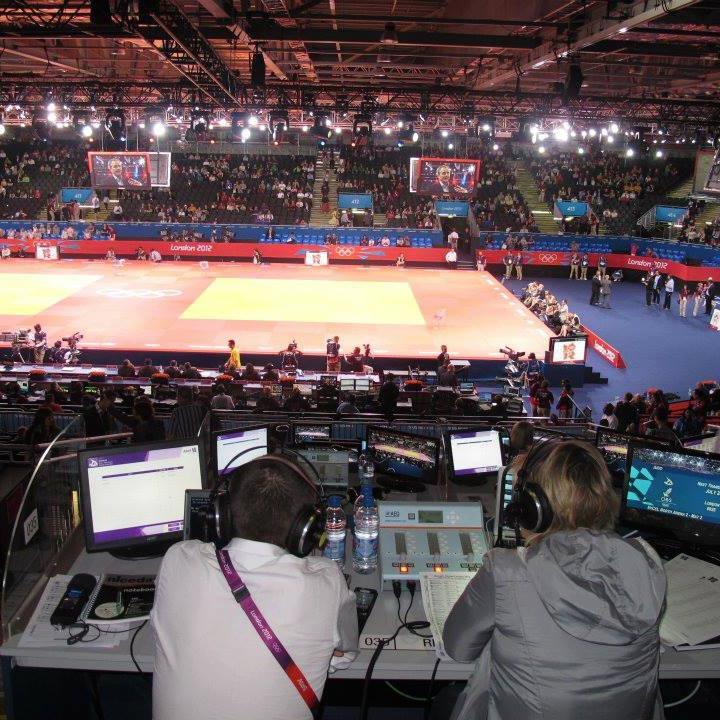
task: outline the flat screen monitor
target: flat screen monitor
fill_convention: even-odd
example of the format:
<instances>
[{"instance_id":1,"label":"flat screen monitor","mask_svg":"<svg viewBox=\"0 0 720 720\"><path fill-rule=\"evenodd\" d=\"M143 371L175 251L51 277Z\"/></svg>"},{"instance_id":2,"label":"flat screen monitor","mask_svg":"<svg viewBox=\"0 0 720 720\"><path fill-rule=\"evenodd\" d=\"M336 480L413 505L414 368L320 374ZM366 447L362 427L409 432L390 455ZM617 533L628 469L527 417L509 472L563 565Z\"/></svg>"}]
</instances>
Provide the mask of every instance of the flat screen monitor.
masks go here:
<instances>
[{"instance_id":1,"label":"flat screen monitor","mask_svg":"<svg viewBox=\"0 0 720 720\"><path fill-rule=\"evenodd\" d=\"M503 466L502 448L500 434L496 429L473 429L453 432L449 433L449 445L452 471L455 478L467 478L488 473L495 473Z\"/></svg>"},{"instance_id":2,"label":"flat screen monitor","mask_svg":"<svg viewBox=\"0 0 720 720\"><path fill-rule=\"evenodd\" d=\"M718 545L720 541L720 456L686 449L666 448L631 442L628 451L628 470L622 497L622 520L629 524L670 533L681 539L701 545Z\"/></svg>"},{"instance_id":3,"label":"flat screen monitor","mask_svg":"<svg viewBox=\"0 0 720 720\"><path fill-rule=\"evenodd\" d=\"M420 158L417 188L417 193L438 196L448 196L456 199L469 200L473 196L480 170L480 161L471 159L441 158Z\"/></svg>"},{"instance_id":4,"label":"flat screen monitor","mask_svg":"<svg viewBox=\"0 0 720 720\"><path fill-rule=\"evenodd\" d=\"M354 382L355 382L355 390L361 392L368 392L371 386L370 383L370 378L356 378Z\"/></svg>"},{"instance_id":5,"label":"flat screen monitor","mask_svg":"<svg viewBox=\"0 0 720 720\"><path fill-rule=\"evenodd\" d=\"M256 426L217 431L213 433L215 444L215 469L217 478L227 475L237 468L257 458L267 454L268 438L268 426Z\"/></svg>"},{"instance_id":6,"label":"flat screen monitor","mask_svg":"<svg viewBox=\"0 0 720 720\"><path fill-rule=\"evenodd\" d=\"M186 440L80 451L78 455L81 481L80 485L87 551L136 550L141 554L152 554L155 546L161 547L181 539L183 532L185 490L202 488L204 462L202 447L198 441Z\"/></svg>"},{"instance_id":7,"label":"flat screen monitor","mask_svg":"<svg viewBox=\"0 0 720 720\"><path fill-rule=\"evenodd\" d=\"M550 338L550 362L554 364L584 364L586 360L587 348L587 336L582 335L562 337L559 336Z\"/></svg>"},{"instance_id":8,"label":"flat screen monitor","mask_svg":"<svg viewBox=\"0 0 720 720\"><path fill-rule=\"evenodd\" d=\"M340 384L340 389L343 391L354 391L355 387L355 379L341 379Z\"/></svg>"},{"instance_id":9,"label":"flat screen monitor","mask_svg":"<svg viewBox=\"0 0 720 720\"><path fill-rule=\"evenodd\" d=\"M88 160L92 187L100 189L111 189L116 188L132 190L151 190L150 160L148 152L97 152L89 151Z\"/></svg>"},{"instance_id":10,"label":"flat screen monitor","mask_svg":"<svg viewBox=\"0 0 720 720\"><path fill-rule=\"evenodd\" d=\"M317 471L323 485L327 486L347 488L349 481L350 466L352 451L345 449L328 446L299 448L298 453L312 464Z\"/></svg>"},{"instance_id":11,"label":"flat screen monitor","mask_svg":"<svg viewBox=\"0 0 720 720\"><path fill-rule=\"evenodd\" d=\"M366 435L367 449L376 465L377 472L392 477L403 478L421 484L437 484L438 480L439 450L440 444L438 439L403 432L379 426L368 426Z\"/></svg>"},{"instance_id":12,"label":"flat screen monitor","mask_svg":"<svg viewBox=\"0 0 720 720\"><path fill-rule=\"evenodd\" d=\"M596 433L595 443L596 447L600 450L608 464L614 468L624 468L626 463L629 444L634 441L636 443L641 440L638 436L609 429L610 428L599 427ZM670 442L655 438L649 440L643 440L644 444L659 447L670 447Z\"/></svg>"},{"instance_id":13,"label":"flat screen monitor","mask_svg":"<svg viewBox=\"0 0 720 720\"><path fill-rule=\"evenodd\" d=\"M293 442L297 445L310 443L329 442L331 438L331 425L327 424L307 423L298 423L293 425Z\"/></svg>"}]
</instances>

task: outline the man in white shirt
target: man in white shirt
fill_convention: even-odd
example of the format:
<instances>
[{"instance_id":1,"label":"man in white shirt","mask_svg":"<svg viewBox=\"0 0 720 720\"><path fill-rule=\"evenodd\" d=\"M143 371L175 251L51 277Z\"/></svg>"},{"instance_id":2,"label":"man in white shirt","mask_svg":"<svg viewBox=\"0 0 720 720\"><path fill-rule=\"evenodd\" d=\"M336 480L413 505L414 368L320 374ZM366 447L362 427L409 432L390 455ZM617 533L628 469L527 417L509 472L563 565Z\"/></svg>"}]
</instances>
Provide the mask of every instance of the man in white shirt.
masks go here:
<instances>
[{"instance_id":1,"label":"man in white shirt","mask_svg":"<svg viewBox=\"0 0 720 720\"><path fill-rule=\"evenodd\" d=\"M455 250L451 247L449 251L445 254L445 260L447 264L450 269L456 269L457 265L457 254Z\"/></svg>"},{"instance_id":2,"label":"man in white shirt","mask_svg":"<svg viewBox=\"0 0 720 720\"><path fill-rule=\"evenodd\" d=\"M456 230L453 229L448 235L448 243L453 249L457 249L458 241L459 239L459 235Z\"/></svg>"},{"instance_id":3,"label":"man in white shirt","mask_svg":"<svg viewBox=\"0 0 720 720\"><path fill-rule=\"evenodd\" d=\"M665 290L664 304L663 307L667 310L671 310L671 306L674 289L674 278L670 275L666 281L664 290Z\"/></svg>"},{"instance_id":4,"label":"man in white shirt","mask_svg":"<svg viewBox=\"0 0 720 720\"><path fill-rule=\"evenodd\" d=\"M151 616L155 634L155 661L153 681L153 720L239 720L312 720L310 709L260 637L239 603L235 599L219 566L214 545L188 540L174 545L165 555L157 579L155 601ZM230 480L230 509L233 538L226 547L229 558L270 629L274 632L319 699L330 667L346 667L356 654L358 637L355 601L337 564L323 557L298 558L283 547L295 519L317 501L316 491L292 469L279 463L257 460L238 471Z\"/></svg>"}]
</instances>

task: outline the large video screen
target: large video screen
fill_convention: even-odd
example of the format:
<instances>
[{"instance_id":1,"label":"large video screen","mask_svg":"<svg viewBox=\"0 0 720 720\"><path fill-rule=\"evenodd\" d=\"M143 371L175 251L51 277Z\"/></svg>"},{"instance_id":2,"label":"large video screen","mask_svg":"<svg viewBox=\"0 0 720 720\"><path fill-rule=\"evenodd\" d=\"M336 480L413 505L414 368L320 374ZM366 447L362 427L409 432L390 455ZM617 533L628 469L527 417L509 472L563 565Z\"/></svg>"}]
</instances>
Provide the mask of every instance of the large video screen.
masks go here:
<instances>
[{"instance_id":1,"label":"large video screen","mask_svg":"<svg viewBox=\"0 0 720 720\"><path fill-rule=\"evenodd\" d=\"M720 150L715 155L706 180L703 191L715 194L720 194Z\"/></svg>"},{"instance_id":2,"label":"large video screen","mask_svg":"<svg viewBox=\"0 0 720 720\"><path fill-rule=\"evenodd\" d=\"M150 154L146 152L92 152L87 153L91 179L91 184L94 188L105 189L119 188L124 189L149 190L151 186L150 164Z\"/></svg>"},{"instance_id":3,"label":"large video screen","mask_svg":"<svg viewBox=\"0 0 720 720\"><path fill-rule=\"evenodd\" d=\"M419 166L418 186L417 193L438 196L446 196L458 198L470 198L474 193L479 175L480 165L480 160L446 158L421 158Z\"/></svg>"},{"instance_id":4,"label":"large video screen","mask_svg":"<svg viewBox=\"0 0 720 720\"><path fill-rule=\"evenodd\" d=\"M171 176L171 152L155 152L150 154L150 169L151 185L154 187L169 187Z\"/></svg>"}]
</instances>

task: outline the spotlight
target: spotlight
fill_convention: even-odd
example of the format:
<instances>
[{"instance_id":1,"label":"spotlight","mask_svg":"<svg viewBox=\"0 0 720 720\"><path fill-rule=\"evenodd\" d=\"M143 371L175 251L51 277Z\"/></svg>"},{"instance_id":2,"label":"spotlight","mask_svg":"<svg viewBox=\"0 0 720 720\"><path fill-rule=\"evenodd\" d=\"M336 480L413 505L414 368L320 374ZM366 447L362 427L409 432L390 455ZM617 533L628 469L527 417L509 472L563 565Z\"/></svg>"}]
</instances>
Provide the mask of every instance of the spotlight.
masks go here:
<instances>
[{"instance_id":1,"label":"spotlight","mask_svg":"<svg viewBox=\"0 0 720 720\"><path fill-rule=\"evenodd\" d=\"M242 142L246 142L251 136L251 130L248 128L242 128L241 132L240 133L240 138Z\"/></svg>"},{"instance_id":2,"label":"spotlight","mask_svg":"<svg viewBox=\"0 0 720 720\"><path fill-rule=\"evenodd\" d=\"M495 151L499 150L499 145L496 143L494 143L492 147L493 150Z\"/></svg>"},{"instance_id":3,"label":"spotlight","mask_svg":"<svg viewBox=\"0 0 720 720\"><path fill-rule=\"evenodd\" d=\"M538 151L540 154L544 154L545 152L545 147L541 145L538 147Z\"/></svg>"},{"instance_id":4,"label":"spotlight","mask_svg":"<svg viewBox=\"0 0 720 720\"><path fill-rule=\"evenodd\" d=\"M248 122L249 126L254 127L258 125L259 121L258 117L254 114L251 114L248 118Z\"/></svg>"},{"instance_id":5,"label":"spotlight","mask_svg":"<svg viewBox=\"0 0 720 720\"><path fill-rule=\"evenodd\" d=\"M4 123L0 123L0 136L4 135L6 131L6 127L5 127Z\"/></svg>"},{"instance_id":6,"label":"spotlight","mask_svg":"<svg viewBox=\"0 0 720 720\"><path fill-rule=\"evenodd\" d=\"M287 111L273 111L269 117L269 125L274 144L279 144L284 139L284 135L287 131L289 126L289 117Z\"/></svg>"},{"instance_id":7,"label":"spotlight","mask_svg":"<svg viewBox=\"0 0 720 720\"><path fill-rule=\"evenodd\" d=\"M354 119L353 126L353 132L354 136L364 136L366 137L372 135L372 117L368 114L357 114Z\"/></svg>"},{"instance_id":8,"label":"spotlight","mask_svg":"<svg viewBox=\"0 0 720 720\"><path fill-rule=\"evenodd\" d=\"M161 121L155 121L152 126L152 134L158 138L164 136L166 132L166 128L165 124Z\"/></svg>"},{"instance_id":9,"label":"spotlight","mask_svg":"<svg viewBox=\"0 0 720 720\"><path fill-rule=\"evenodd\" d=\"M443 138L447 138L449 134L448 130L444 129L441 131L441 135Z\"/></svg>"},{"instance_id":10,"label":"spotlight","mask_svg":"<svg viewBox=\"0 0 720 720\"><path fill-rule=\"evenodd\" d=\"M662 150L661 149L657 149L659 150L656 150L655 155L656 158L662 158L664 154Z\"/></svg>"},{"instance_id":11,"label":"spotlight","mask_svg":"<svg viewBox=\"0 0 720 720\"><path fill-rule=\"evenodd\" d=\"M609 124L609 132L613 134L617 134L619 130L619 127L617 123L613 122Z\"/></svg>"},{"instance_id":12,"label":"spotlight","mask_svg":"<svg viewBox=\"0 0 720 720\"><path fill-rule=\"evenodd\" d=\"M190 125L190 129L199 135L206 133L209 126L209 116L207 112L204 112L193 110L191 114Z\"/></svg>"},{"instance_id":13,"label":"spotlight","mask_svg":"<svg viewBox=\"0 0 720 720\"><path fill-rule=\"evenodd\" d=\"M451 142L450 144L449 142L447 146L448 148L450 150L454 149L454 144Z\"/></svg>"},{"instance_id":14,"label":"spotlight","mask_svg":"<svg viewBox=\"0 0 720 720\"><path fill-rule=\"evenodd\" d=\"M384 127L383 131L385 135L389 135L392 133L392 129L388 127Z\"/></svg>"},{"instance_id":15,"label":"spotlight","mask_svg":"<svg viewBox=\"0 0 720 720\"><path fill-rule=\"evenodd\" d=\"M302 132L307 133L309 130L309 126L307 125L303 125L302 128Z\"/></svg>"},{"instance_id":16,"label":"spotlight","mask_svg":"<svg viewBox=\"0 0 720 720\"><path fill-rule=\"evenodd\" d=\"M626 157L630 158L634 156L635 154L635 150L634 152L633 148L627 148L625 154Z\"/></svg>"},{"instance_id":17,"label":"spotlight","mask_svg":"<svg viewBox=\"0 0 720 720\"><path fill-rule=\"evenodd\" d=\"M578 154L582 155L583 153L584 155L584 149L581 147L579 147L578 150Z\"/></svg>"},{"instance_id":18,"label":"spotlight","mask_svg":"<svg viewBox=\"0 0 720 720\"><path fill-rule=\"evenodd\" d=\"M124 113L121 109L115 108L107 111L105 119L105 128L106 130L114 141L120 141L125 135L126 126Z\"/></svg>"},{"instance_id":19,"label":"spotlight","mask_svg":"<svg viewBox=\"0 0 720 720\"><path fill-rule=\"evenodd\" d=\"M596 137L597 133L597 132L594 128L590 128L590 129L588 132L589 136L592 138Z\"/></svg>"},{"instance_id":20,"label":"spotlight","mask_svg":"<svg viewBox=\"0 0 720 720\"><path fill-rule=\"evenodd\" d=\"M87 138L91 137L93 132L93 128L89 125L85 124L87 125L83 125L81 129L81 133L82 137Z\"/></svg>"},{"instance_id":21,"label":"spotlight","mask_svg":"<svg viewBox=\"0 0 720 720\"><path fill-rule=\"evenodd\" d=\"M327 119L317 116L310 131L313 136L322 140L329 140L332 136L332 131L325 121Z\"/></svg>"},{"instance_id":22,"label":"spotlight","mask_svg":"<svg viewBox=\"0 0 720 720\"><path fill-rule=\"evenodd\" d=\"M607 138L606 137L608 143L610 144L614 143L614 136L610 135L608 135Z\"/></svg>"}]
</instances>

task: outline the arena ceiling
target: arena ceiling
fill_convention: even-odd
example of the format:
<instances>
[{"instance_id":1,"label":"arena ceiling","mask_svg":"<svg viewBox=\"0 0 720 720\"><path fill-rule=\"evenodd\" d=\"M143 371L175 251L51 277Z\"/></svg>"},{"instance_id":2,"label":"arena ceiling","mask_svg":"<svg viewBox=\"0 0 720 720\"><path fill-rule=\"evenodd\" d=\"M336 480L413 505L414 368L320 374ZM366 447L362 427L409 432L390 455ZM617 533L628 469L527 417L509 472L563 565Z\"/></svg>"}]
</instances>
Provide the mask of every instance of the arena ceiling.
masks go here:
<instances>
[{"instance_id":1,"label":"arena ceiling","mask_svg":"<svg viewBox=\"0 0 720 720\"><path fill-rule=\"evenodd\" d=\"M314 109L351 114L369 110L376 116L409 112L420 119L450 114L457 118L492 117L499 123L520 118L625 118L639 122L676 122L694 126L720 124L720 0L575 1L559 0L235 0L16 0L0 3L0 103L32 108L52 96L73 107L146 107L151 105L231 110L270 108L287 109L293 118ZM583 72L578 98L561 91L571 65ZM266 69L265 85L253 84L250 68L254 52L262 53Z\"/></svg>"}]
</instances>

